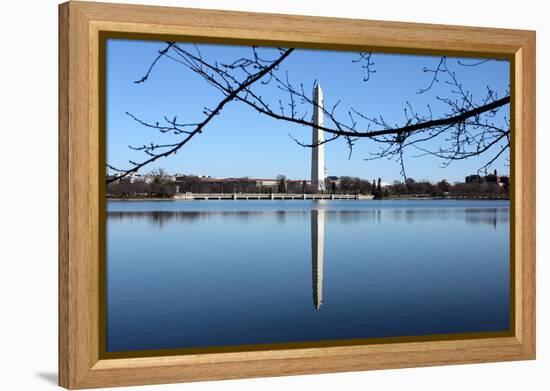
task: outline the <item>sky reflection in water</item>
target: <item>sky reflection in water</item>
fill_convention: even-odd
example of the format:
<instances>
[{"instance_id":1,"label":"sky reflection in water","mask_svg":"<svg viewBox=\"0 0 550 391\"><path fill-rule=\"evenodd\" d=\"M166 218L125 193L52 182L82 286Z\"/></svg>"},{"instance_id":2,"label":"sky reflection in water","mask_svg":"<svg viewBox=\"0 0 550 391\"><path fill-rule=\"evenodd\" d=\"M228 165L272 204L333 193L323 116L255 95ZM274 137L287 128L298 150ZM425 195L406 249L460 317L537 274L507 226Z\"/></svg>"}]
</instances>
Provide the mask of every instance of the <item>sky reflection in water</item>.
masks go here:
<instances>
[{"instance_id":1,"label":"sky reflection in water","mask_svg":"<svg viewBox=\"0 0 550 391\"><path fill-rule=\"evenodd\" d=\"M107 351L118 351L382 337L507 330L509 326L509 203L505 201L275 201L109 202L107 217Z\"/></svg>"}]
</instances>

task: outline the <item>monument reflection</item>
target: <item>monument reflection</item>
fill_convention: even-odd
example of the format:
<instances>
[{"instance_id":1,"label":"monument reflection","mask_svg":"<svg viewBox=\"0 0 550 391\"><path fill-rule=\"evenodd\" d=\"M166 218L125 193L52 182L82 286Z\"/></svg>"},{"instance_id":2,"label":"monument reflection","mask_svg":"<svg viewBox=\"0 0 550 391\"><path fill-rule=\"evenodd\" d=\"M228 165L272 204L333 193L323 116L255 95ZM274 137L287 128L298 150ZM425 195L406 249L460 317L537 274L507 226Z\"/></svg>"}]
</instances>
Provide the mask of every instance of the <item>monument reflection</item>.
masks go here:
<instances>
[{"instance_id":1,"label":"monument reflection","mask_svg":"<svg viewBox=\"0 0 550 391\"><path fill-rule=\"evenodd\" d=\"M325 209L313 209L311 212L311 238L312 260L312 290L313 304L317 311L321 307L323 300L323 283L324 241Z\"/></svg>"}]
</instances>

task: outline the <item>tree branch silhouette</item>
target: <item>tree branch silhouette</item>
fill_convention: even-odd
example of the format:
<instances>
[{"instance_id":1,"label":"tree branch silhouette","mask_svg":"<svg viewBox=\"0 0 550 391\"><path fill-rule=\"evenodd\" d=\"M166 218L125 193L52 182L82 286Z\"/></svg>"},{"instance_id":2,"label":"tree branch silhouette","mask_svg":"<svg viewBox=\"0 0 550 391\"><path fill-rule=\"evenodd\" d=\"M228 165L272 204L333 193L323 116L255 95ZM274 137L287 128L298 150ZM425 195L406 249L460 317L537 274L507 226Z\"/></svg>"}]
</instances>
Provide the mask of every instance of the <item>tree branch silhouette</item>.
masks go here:
<instances>
[{"instance_id":1,"label":"tree branch silhouette","mask_svg":"<svg viewBox=\"0 0 550 391\"><path fill-rule=\"evenodd\" d=\"M381 116L371 117L351 106L341 115L341 99L330 107L316 104L302 83L294 85L287 71L282 75L278 71L280 65L294 50L278 48L279 54L275 59L264 58L256 47L251 47L251 55L226 63L205 60L196 44L193 52L173 42L167 42L167 46L159 52L145 74L137 83L144 83L162 57L180 64L198 75L211 86L223 94L224 98L212 109L205 108L202 113L206 116L201 122L179 123L176 116L172 119L164 118L165 124L149 123L130 113L126 113L141 125L161 132L186 136L176 143L129 146L134 150L144 152L149 158L139 163L131 161L132 167L126 171L107 165L119 174L108 180L113 181L121 178L156 160L175 153L206 126L231 101L238 101L262 115L285 122L306 127L315 127L331 135L322 144L333 142L341 137L347 142L350 157L356 142L361 139L369 139L381 145L378 151L372 152L365 160L385 158L396 159L400 165L402 175L406 178L404 156L405 149L414 148L420 152L417 156L431 155L441 159L444 167L453 161L481 155L495 149L495 153L480 170L488 168L510 145L510 128L507 118L504 126L499 126L492 120L502 108L510 103L509 91L501 98L488 86L486 94L481 100L475 101L473 95L463 87L456 74L449 66L446 57L441 57L434 68L423 68L423 72L431 75L428 85L418 90L417 94L425 94L442 80L450 89L448 97L436 96L437 102L447 107L447 112L437 118L433 116L431 106L427 105L427 114L422 115L407 101L404 111L405 120L403 124L390 124ZM364 73L363 81L368 82L375 73L372 53L362 53L351 62L360 64ZM270 85L287 97L274 103L260 94L257 87ZM311 108L320 108L324 114L326 126L315 125L308 113ZM457 62L460 66L471 67L480 66L492 60L488 59L470 63ZM424 146L427 140L440 140L439 148L432 150ZM320 145L304 143L289 135L301 147L310 148Z\"/></svg>"},{"instance_id":2,"label":"tree branch silhouette","mask_svg":"<svg viewBox=\"0 0 550 391\"><path fill-rule=\"evenodd\" d=\"M260 70L255 73L250 73L246 79L235 89L226 95L216 106L213 110L205 111L206 116L202 122L198 123L192 131L181 131L180 126L188 126L191 124L176 124L176 117L171 124L176 132L188 134L184 139L177 143L169 144L151 144L148 146L130 148L143 151L151 157L139 163L130 161L133 167L126 170L122 170L109 165L107 166L120 174L106 180L108 183L120 179L161 158L174 154L195 136L202 132L203 128L216 116L217 116L227 103L235 99L239 92L247 88L259 80L278 66L294 49L286 49L281 54L279 58L273 61L268 65L262 66ZM160 52L158 57L156 58L144 77L139 82L145 81L160 57L165 55L174 46L174 42L169 42L167 48ZM161 127L157 124L153 126L145 123L135 117L131 116L139 122L163 131L166 127ZM158 149L168 149L159 153L153 153Z\"/></svg>"}]
</instances>

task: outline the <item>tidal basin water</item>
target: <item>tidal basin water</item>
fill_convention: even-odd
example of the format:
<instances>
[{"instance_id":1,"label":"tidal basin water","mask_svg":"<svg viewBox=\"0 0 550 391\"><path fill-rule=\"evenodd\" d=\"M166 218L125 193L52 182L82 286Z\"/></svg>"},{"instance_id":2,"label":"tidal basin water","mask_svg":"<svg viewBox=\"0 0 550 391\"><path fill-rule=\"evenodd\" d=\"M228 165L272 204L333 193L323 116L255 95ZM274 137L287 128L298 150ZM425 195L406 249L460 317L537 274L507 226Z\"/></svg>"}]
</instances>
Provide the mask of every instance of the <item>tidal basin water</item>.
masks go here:
<instances>
[{"instance_id":1,"label":"tidal basin water","mask_svg":"<svg viewBox=\"0 0 550 391\"><path fill-rule=\"evenodd\" d=\"M109 201L107 207L106 324L107 352L159 349L239 345L478 332L508 330L510 314L510 222L508 201L403 200L395 201Z\"/></svg>"}]
</instances>

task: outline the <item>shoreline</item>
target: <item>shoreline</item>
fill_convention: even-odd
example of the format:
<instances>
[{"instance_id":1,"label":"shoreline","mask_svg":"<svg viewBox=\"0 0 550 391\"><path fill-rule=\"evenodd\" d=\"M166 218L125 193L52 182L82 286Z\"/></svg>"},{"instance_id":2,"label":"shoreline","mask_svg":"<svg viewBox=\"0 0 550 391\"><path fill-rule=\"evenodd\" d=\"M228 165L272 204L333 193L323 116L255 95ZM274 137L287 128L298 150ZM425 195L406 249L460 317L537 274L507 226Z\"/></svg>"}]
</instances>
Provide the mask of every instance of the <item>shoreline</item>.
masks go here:
<instances>
[{"instance_id":1,"label":"shoreline","mask_svg":"<svg viewBox=\"0 0 550 391\"><path fill-rule=\"evenodd\" d=\"M422 201L451 200L456 201L460 200L469 201L510 201L509 197L490 198L488 197L412 197L389 197L377 200L373 199L362 199L358 200L354 199L345 200L339 199L332 200L328 199L323 199L323 201L408 201L415 200ZM106 197L106 201L125 202L152 201L171 201L176 202L183 201L187 202L198 201L237 201L231 199L225 199L219 200L215 199L203 200L196 200L176 198L144 197L132 197L124 198ZM305 201L302 199L287 199L283 200L279 199L275 200L263 199L239 199L238 201ZM311 199L307 199L307 201L312 201Z\"/></svg>"}]
</instances>

